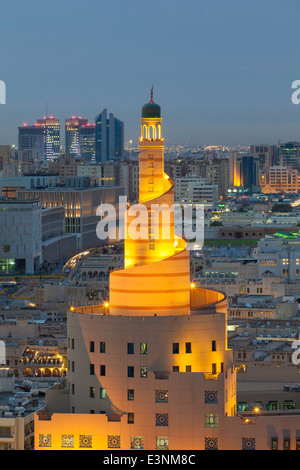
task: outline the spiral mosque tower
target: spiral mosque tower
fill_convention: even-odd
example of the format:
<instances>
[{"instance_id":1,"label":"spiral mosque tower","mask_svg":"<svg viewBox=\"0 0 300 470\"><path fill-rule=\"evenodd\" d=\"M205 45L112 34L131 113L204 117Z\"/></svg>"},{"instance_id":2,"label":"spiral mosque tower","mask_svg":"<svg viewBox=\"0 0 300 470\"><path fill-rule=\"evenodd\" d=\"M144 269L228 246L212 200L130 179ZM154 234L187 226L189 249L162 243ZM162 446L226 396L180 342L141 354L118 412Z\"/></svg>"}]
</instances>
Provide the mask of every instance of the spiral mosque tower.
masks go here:
<instances>
[{"instance_id":1,"label":"spiral mosque tower","mask_svg":"<svg viewBox=\"0 0 300 470\"><path fill-rule=\"evenodd\" d=\"M46 411L35 417L35 449L62 449L66 447L76 449L204 449L208 442L217 442L220 428L206 429L207 420L215 425L226 416L234 417L236 408L236 374L233 365L233 353L227 346L227 299L224 293L195 286L190 280L190 253L187 241L176 233L174 219L174 183L164 172L164 140L162 136L161 107L154 103L152 91L150 101L142 107L141 134L139 141L139 202L127 207L124 228L124 267L110 272L109 299L105 303L70 307L68 312L67 391L51 391L47 398Z\"/></svg>"},{"instance_id":2,"label":"spiral mosque tower","mask_svg":"<svg viewBox=\"0 0 300 470\"><path fill-rule=\"evenodd\" d=\"M143 106L141 120L141 135L139 141L139 203L128 208L125 220L125 262L124 269L113 271L110 276L110 314L126 314L130 311L131 315L144 313L142 315L188 314L190 309L190 258L186 240L176 235L174 227L174 186L173 182L164 171L164 140L162 136L162 122L160 106L153 101L153 92L152 90L150 102Z\"/></svg>"}]
</instances>

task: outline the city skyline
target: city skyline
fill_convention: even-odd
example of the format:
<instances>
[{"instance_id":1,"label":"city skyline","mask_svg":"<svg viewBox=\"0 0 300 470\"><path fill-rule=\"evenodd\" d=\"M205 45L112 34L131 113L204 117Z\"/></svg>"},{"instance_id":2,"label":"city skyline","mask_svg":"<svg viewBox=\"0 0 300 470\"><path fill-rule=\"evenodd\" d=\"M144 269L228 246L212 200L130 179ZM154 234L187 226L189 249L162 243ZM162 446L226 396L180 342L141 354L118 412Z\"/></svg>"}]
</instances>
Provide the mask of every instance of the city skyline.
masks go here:
<instances>
[{"instance_id":1,"label":"city skyline","mask_svg":"<svg viewBox=\"0 0 300 470\"><path fill-rule=\"evenodd\" d=\"M138 136L136 131L141 102L147 102L152 84L154 85L154 100L162 104L167 122L164 135L167 146L187 142L191 145L245 145L257 143L273 144L279 141L300 140L300 108L292 103L292 82L300 78L296 60L299 35L296 21L299 5L293 0L289 2L290 8L267 0L263 5L256 0L241 2L235 0L191 3L186 7L179 1L152 2L149 12L137 0L129 0L125 3L118 0L110 4L104 4L91 0L83 4L66 2L63 6L56 1L42 5L33 0L26 5L19 1L3 6L0 38L4 44L0 79L6 83L6 104L0 106L1 125L0 144L17 144L17 126L44 116L47 105L49 113L62 121L70 115L82 115L92 122L102 109L107 108L125 123L125 141L137 142Z\"/></svg>"}]
</instances>

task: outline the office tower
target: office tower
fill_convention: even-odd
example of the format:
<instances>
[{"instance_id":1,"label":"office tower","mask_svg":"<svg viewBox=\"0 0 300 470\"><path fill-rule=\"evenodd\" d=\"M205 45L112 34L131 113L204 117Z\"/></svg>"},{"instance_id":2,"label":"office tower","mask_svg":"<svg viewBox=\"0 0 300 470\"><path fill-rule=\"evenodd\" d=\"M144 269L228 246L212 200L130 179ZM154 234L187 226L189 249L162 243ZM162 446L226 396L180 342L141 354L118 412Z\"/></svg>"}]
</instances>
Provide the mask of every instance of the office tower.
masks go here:
<instances>
[{"instance_id":1,"label":"office tower","mask_svg":"<svg viewBox=\"0 0 300 470\"><path fill-rule=\"evenodd\" d=\"M45 157L45 132L42 127L37 125L29 126L25 123L18 128L18 156L20 160L27 161L34 161L39 162L44 161Z\"/></svg>"},{"instance_id":2,"label":"office tower","mask_svg":"<svg viewBox=\"0 0 300 470\"><path fill-rule=\"evenodd\" d=\"M85 161L90 162L95 160L95 125L96 124L92 125L90 123L86 123L86 125L80 127L79 130L79 141L80 153L81 157L83 157Z\"/></svg>"},{"instance_id":3,"label":"office tower","mask_svg":"<svg viewBox=\"0 0 300 470\"><path fill-rule=\"evenodd\" d=\"M279 166L288 167L299 170L300 168L300 143L298 142L287 142L289 143L280 144L278 148L278 164Z\"/></svg>"},{"instance_id":4,"label":"office tower","mask_svg":"<svg viewBox=\"0 0 300 470\"><path fill-rule=\"evenodd\" d=\"M230 183L232 187L240 187L247 191L251 192L254 188L258 186L259 177L259 173L258 164L259 159L258 155L246 154L240 154L236 152L232 152L230 155Z\"/></svg>"},{"instance_id":5,"label":"office tower","mask_svg":"<svg viewBox=\"0 0 300 470\"><path fill-rule=\"evenodd\" d=\"M0 171L2 171L4 166L10 162L11 158L11 149L10 145L0 145Z\"/></svg>"},{"instance_id":6,"label":"office tower","mask_svg":"<svg viewBox=\"0 0 300 470\"><path fill-rule=\"evenodd\" d=\"M111 161L109 160L118 161L124 157L124 123L118 119L114 117L111 112L107 117L107 109L104 109L102 113L98 115L95 121L95 157L97 162Z\"/></svg>"},{"instance_id":7,"label":"office tower","mask_svg":"<svg viewBox=\"0 0 300 470\"><path fill-rule=\"evenodd\" d=\"M49 117L45 117L37 120L36 125L44 131L45 145L45 160L51 160L60 156L60 121L52 116Z\"/></svg>"},{"instance_id":8,"label":"office tower","mask_svg":"<svg viewBox=\"0 0 300 470\"><path fill-rule=\"evenodd\" d=\"M65 120L65 149L66 155L80 155L80 141L79 132L80 128L88 123L88 119L83 119L80 117L76 118L74 115L70 118Z\"/></svg>"},{"instance_id":9,"label":"office tower","mask_svg":"<svg viewBox=\"0 0 300 470\"><path fill-rule=\"evenodd\" d=\"M258 156L258 160L259 168L261 169L265 169L270 167L274 165L276 161L277 148L273 145L251 145L250 148L250 153L253 155Z\"/></svg>"},{"instance_id":10,"label":"office tower","mask_svg":"<svg viewBox=\"0 0 300 470\"><path fill-rule=\"evenodd\" d=\"M252 155L243 155L241 166L241 177L242 185L245 190L249 190L251 192L254 188L258 186L258 179L259 175L258 166L258 160L259 160L258 156Z\"/></svg>"}]
</instances>

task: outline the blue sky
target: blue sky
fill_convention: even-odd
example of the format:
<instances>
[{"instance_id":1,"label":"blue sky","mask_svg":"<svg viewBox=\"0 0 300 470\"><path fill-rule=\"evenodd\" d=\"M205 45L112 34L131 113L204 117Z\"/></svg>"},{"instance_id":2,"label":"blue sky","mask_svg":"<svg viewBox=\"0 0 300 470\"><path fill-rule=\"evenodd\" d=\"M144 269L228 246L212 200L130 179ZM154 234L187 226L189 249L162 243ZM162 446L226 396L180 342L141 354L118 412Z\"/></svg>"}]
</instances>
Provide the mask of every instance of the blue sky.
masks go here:
<instances>
[{"instance_id":1,"label":"blue sky","mask_svg":"<svg viewBox=\"0 0 300 470\"><path fill-rule=\"evenodd\" d=\"M299 22L300 0L153 0L149 2L138 0L52 0L47 2L34 0L15 0L1 5L0 30L1 52L0 79L5 81L7 90L7 105L0 105L0 144L17 144L17 127L24 122L34 123L36 118L44 117L47 101L49 114L62 120L73 115L85 117L92 121L104 108L125 122L125 138L137 142L141 107L149 98L151 85L154 84L154 99L162 106L163 128L167 144L189 143L193 145L226 144L275 143L279 140L300 140L300 107L291 103L291 83L300 78L299 44L300 34Z\"/></svg>"}]
</instances>

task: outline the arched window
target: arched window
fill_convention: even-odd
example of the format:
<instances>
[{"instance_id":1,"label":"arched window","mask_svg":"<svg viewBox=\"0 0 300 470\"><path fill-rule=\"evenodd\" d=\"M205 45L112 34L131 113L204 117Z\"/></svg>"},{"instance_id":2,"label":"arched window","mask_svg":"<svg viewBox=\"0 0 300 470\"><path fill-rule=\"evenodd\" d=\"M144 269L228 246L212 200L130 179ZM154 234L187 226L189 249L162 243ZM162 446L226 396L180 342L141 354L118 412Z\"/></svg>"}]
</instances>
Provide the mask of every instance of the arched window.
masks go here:
<instances>
[{"instance_id":1,"label":"arched window","mask_svg":"<svg viewBox=\"0 0 300 470\"><path fill-rule=\"evenodd\" d=\"M149 139L156 139L156 131L155 126L151 125L149 128Z\"/></svg>"},{"instance_id":2,"label":"arched window","mask_svg":"<svg viewBox=\"0 0 300 470\"><path fill-rule=\"evenodd\" d=\"M148 137L147 126L145 125L143 126L142 135L144 139L147 139Z\"/></svg>"},{"instance_id":3,"label":"arched window","mask_svg":"<svg viewBox=\"0 0 300 470\"><path fill-rule=\"evenodd\" d=\"M158 125L157 128L157 139L161 139L161 125Z\"/></svg>"}]
</instances>

